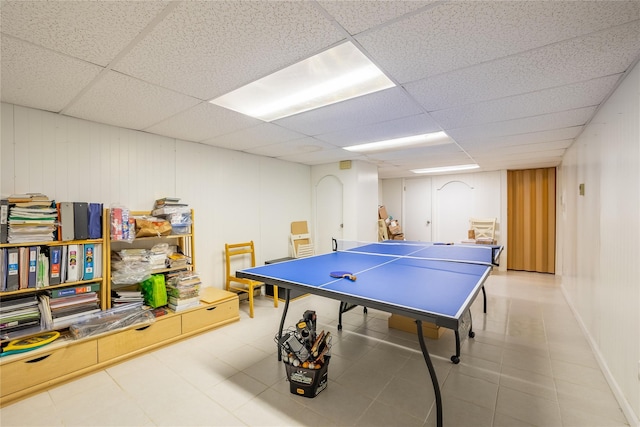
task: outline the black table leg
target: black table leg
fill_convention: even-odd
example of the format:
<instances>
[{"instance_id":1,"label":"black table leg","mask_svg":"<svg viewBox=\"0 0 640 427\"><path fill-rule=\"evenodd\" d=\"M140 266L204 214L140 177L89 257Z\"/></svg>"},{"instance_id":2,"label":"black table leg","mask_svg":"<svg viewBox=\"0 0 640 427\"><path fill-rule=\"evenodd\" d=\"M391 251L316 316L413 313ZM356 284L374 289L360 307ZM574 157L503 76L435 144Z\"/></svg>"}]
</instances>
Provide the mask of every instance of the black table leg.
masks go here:
<instances>
[{"instance_id":1,"label":"black table leg","mask_svg":"<svg viewBox=\"0 0 640 427\"><path fill-rule=\"evenodd\" d=\"M484 285L483 285L481 289L482 289L483 295L483 304L484 312L486 315L487 309L487 300L486 293Z\"/></svg>"},{"instance_id":2,"label":"black table leg","mask_svg":"<svg viewBox=\"0 0 640 427\"><path fill-rule=\"evenodd\" d=\"M421 320L416 320L417 332L424 359L427 365L432 382L434 390L436 403L436 409L437 427L443 427L442 401L439 385L434 367L428 352L424 339L422 329L422 324Z\"/></svg>"},{"instance_id":3,"label":"black table leg","mask_svg":"<svg viewBox=\"0 0 640 427\"><path fill-rule=\"evenodd\" d=\"M286 288L285 294L286 298L285 304L279 328L278 337L278 343L282 337L282 333L284 326L284 324L287 313L290 300L290 289ZM278 361L282 361L282 356L279 344L278 345L277 343L278 349L277 348L278 357Z\"/></svg>"},{"instance_id":4,"label":"black table leg","mask_svg":"<svg viewBox=\"0 0 640 427\"><path fill-rule=\"evenodd\" d=\"M454 364L458 364L460 361L460 346L461 348L460 341L460 335L458 330L457 329L453 332L455 333L455 338L456 354L452 356L451 355L451 360Z\"/></svg>"}]
</instances>

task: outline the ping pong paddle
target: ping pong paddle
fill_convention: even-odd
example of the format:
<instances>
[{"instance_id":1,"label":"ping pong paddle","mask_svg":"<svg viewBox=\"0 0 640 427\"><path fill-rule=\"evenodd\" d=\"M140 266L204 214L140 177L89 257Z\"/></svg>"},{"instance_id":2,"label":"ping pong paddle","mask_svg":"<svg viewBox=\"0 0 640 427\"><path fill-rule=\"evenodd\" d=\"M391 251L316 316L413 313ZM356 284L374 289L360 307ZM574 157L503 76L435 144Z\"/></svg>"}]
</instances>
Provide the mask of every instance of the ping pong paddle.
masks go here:
<instances>
[{"instance_id":1,"label":"ping pong paddle","mask_svg":"<svg viewBox=\"0 0 640 427\"><path fill-rule=\"evenodd\" d=\"M330 276L334 278L344 278L348 279L352 281L356 281L356 276L349 272L345 271L334 271L330 273Z\"/></svg>"},{"instance_id":2,"label":"ping pong paddle","mask_svg":"<svg viewBox=\"0 0 640 427\"><path fill-rule=\"evenodd\" d=\"M12 354L20 353L32 350L47 344L57 339L60 335L60 333L56 331L48 332L32 337L10 341L6 346L1 349L0 357Z\"/></svg>"}]
</instances>

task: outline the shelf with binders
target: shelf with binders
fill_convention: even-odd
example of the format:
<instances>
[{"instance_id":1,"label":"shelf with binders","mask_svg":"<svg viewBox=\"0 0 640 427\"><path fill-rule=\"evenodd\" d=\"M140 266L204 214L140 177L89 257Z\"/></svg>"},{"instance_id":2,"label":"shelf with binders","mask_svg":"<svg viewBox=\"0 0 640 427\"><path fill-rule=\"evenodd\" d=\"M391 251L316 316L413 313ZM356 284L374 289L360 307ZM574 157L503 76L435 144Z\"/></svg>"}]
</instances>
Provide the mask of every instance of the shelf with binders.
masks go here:
<instances>
[{"instance_id":1,"label":"shelf with binders","mask_svg":"<svg viewBox=\"0 0 640 427\"><path fill-rule=\"evenodd\" d=\"M190 209L191 222L189 226L180 228L180 234L171 234L158 236L136 237L131 240L106 239L107 247L106 282L109 289L107 295L111 295L111 290L124 289L133 289L139 283L117 283L117 272L114 268L114 254L127 249L132 252L136 250L151 250L155 245L167 244L170 250L165 263L152 265L150 269L151 274L162 274L169 275L174 272L187 271L195 271L194 212ZM128 211L129 218L151 217L151 211ZM111 213L109 208L105 214L105 218L111 218ZM132 222L132 232L135 233L135 227ZM180 259L171 260L173 255Z\"/></svg>"},{"instance_id":2,"label":"shelf with binders","mask_svg":"<svg viewBox=\"0 0 640 427\"><path fill-rule=\"evenodd\" d=\"M4 341L20 338L47 331L66 329L72 321L107 308L108 302L105 283L106 249L105 238L58 241L60 240L0 244L0 305L3 309L0 313L0 339ZM102 231L106 224L103 217Z\"/></svg>"},{"instance_id":3,"label":"shelf with binders","mask_svg":"<svg viewBox=\"0 0 640 427\"><path fill-rule=\"evenodd\" d=\"M96 283L100 284L99 298L101 302L101 308L105 308L103 291L104 269L106 259L104 239L87 239L85 240L36 242L9 244L0 244L0 261L3 265L0 269L0 297L33 293L40 293L47 290Z\"/></svg>"}]
</instances>

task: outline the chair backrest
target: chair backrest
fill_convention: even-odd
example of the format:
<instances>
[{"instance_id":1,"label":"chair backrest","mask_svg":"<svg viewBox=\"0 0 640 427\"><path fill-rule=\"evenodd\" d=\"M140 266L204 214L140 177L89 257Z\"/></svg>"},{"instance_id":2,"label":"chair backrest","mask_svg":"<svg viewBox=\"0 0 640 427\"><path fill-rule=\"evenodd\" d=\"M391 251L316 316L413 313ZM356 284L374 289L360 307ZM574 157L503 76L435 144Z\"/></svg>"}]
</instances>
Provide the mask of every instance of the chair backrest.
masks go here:
<instances>
[{"instance_id":1,"label":"chair backrest","mask_svg":"<svg viewBox=\"0 0 640 427\"><path fill-rule=\"evenodd\" d=\"M495 236L496 218L487 218L483 219L479 218L470 218L470 227L475 233L475 239L488 239L495 240Z\"/></svg>"},{"instance_id":2,"label":"chair backrest","mask_svg":"<svg viewBox=\"0 0 640 427\"><path fill-rule=\"evenodd\" d=\"M231 271L231 266L232 258L239 261L239 258L246 258L251 261L249 266L245 265L242 267L247 268L256 266L256 261L254 241L230 244L225 244L225 260L227 284L232 278L236 281L235 270Z\"/></svg>"},{"instance_id":3,"label":"chair backrest","mask_svg":"<svg viewBox=\"0 0 640 427\"><path fill-rule=\"evenodd\" d=\"M291 231L290 240L292 251L292 257L297 258L306 257L314 255L314 246L308 228L307 221L297 221L291 223Z\"/></svg>"},{"instance_id":4,"label":"chair backrest","mask_svg":"<svg viewBox=\"0 0 640 427\"><path fill-rule=\"evenodd\" d=\"M314 255L314 248L312 243L310 234L306 233L304 234L291 234L290 239L292 247L293 257L296 258L308 257Z\"/></svg>"}]
</instances>

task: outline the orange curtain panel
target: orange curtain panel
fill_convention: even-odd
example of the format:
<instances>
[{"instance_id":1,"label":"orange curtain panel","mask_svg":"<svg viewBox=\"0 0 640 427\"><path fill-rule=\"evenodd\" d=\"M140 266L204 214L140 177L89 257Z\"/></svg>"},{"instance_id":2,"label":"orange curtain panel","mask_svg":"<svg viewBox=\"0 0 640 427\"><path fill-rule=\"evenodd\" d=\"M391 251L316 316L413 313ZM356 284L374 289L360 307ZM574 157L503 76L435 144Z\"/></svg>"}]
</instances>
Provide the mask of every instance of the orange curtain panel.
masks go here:
<instances>
[{"instance_id":1,"label":"orange curtain panel","mask_svg":"<svg viewBox=\"0 0 640 427\"><path fill-rule=\"evenodd\" d=\"M516 270L549 273L555 273L556 187L556 168L551 168L540 169L520 170L508 171L507 179L508 195L508 214L507 269Z\"/></svg>"}]
</instances>

